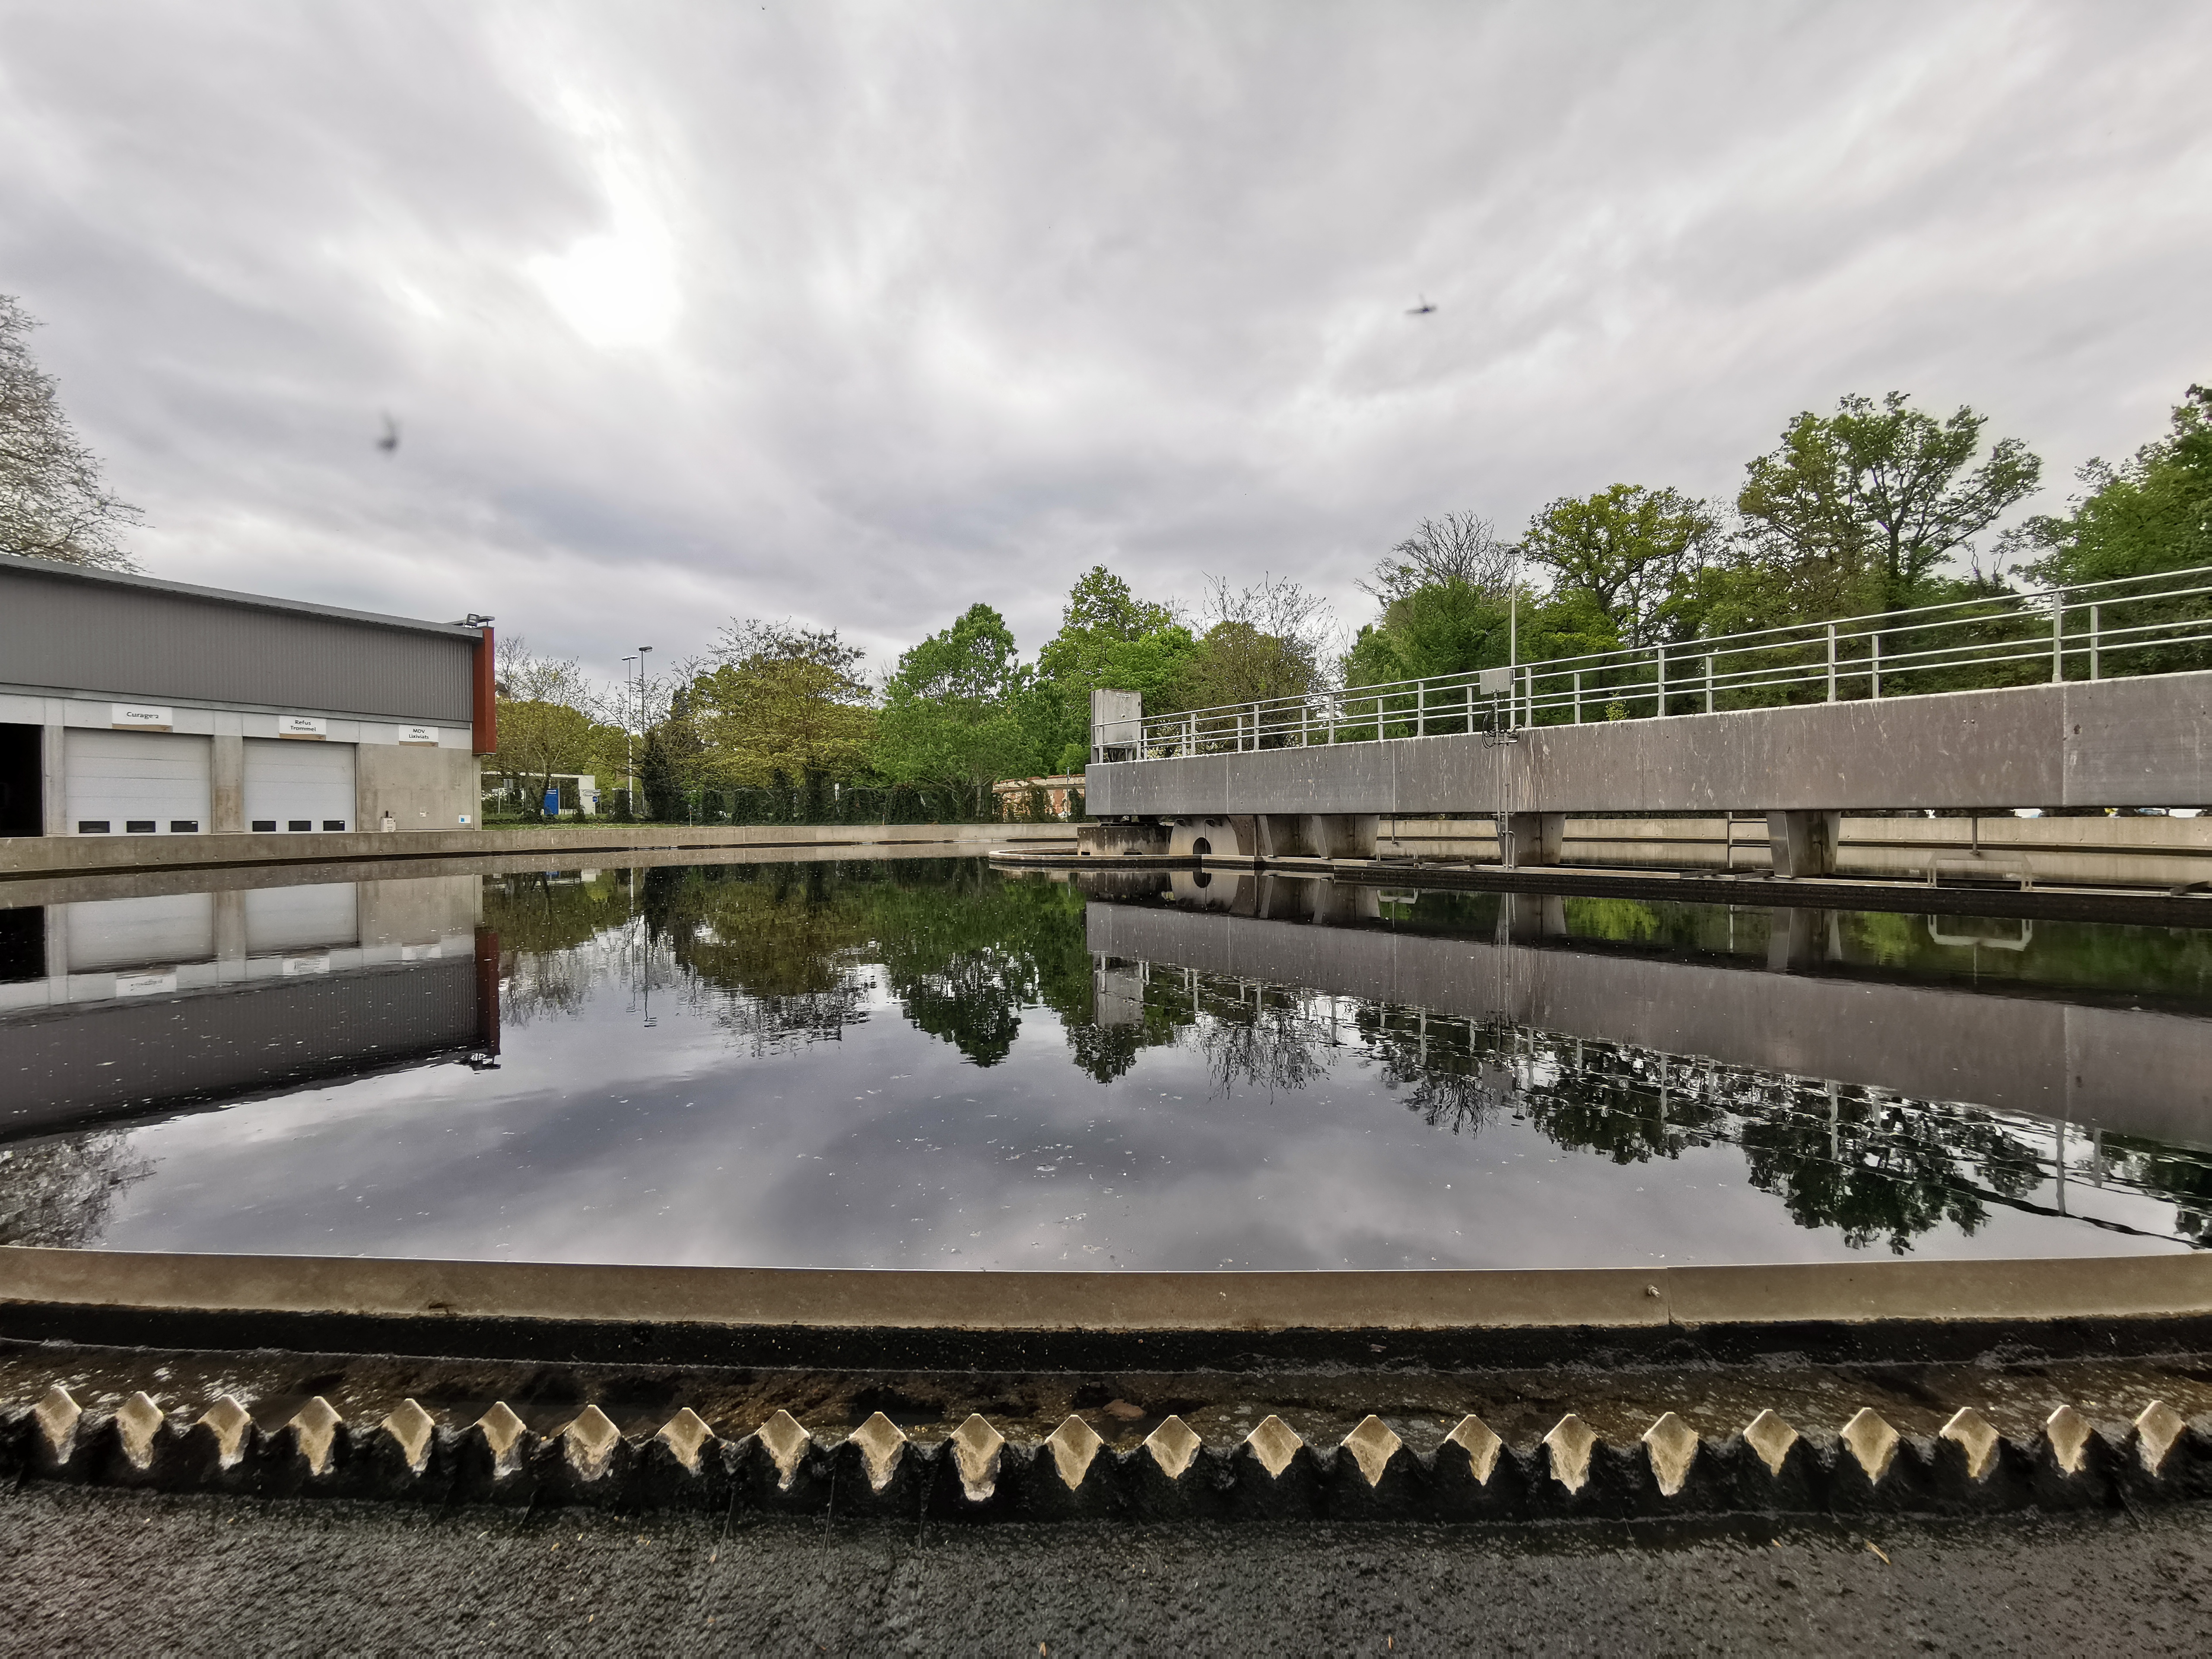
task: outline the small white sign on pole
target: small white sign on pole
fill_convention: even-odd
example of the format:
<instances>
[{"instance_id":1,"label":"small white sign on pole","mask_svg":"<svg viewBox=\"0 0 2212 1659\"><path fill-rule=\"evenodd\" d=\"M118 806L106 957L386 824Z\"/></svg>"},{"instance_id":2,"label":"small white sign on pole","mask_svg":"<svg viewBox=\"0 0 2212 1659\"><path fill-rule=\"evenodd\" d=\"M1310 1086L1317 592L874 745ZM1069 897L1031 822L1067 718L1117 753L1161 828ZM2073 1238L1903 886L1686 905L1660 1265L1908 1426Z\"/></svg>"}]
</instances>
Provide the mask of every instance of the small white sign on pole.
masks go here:
<instances>
[{"instance_id":1,"label":"small white sign on pole","mask_svg":"<svg viewBox=\"0 0 2212 1659\"><path fill-rule=\"evenodd\" d=\"M111 726L115 728L167 731L173 727L173 709L168 707L116 703L111 705Z\"/></svg>"},{"instance_id":2,"label":"small white sign on pole","mask_svg":"<svg viewBox=\"0 0 2212 1659\"><path fill-rule=\"evenodd\" d=\"M405 725L398 727L398 742L403 745L437 746L441 741L441 729L433 726Z\"/></svg>"},{"instance_id":3,"label":"small white sign on pole","mask_svg":"<svg viewBox=\"0 0 2212 1659\"><path fill-rule=\"evenodd\" d=\"M115 978L115 994L118 998L172 993L177 989L177 975L173 969L118 975Z\"/></svg>"},{"instance_id":4,"label":"small white sign on pole","mask_svg":"<svg viewBox=\"0 0 2212 1659\"><path fill-rule=\"evenodd\" d=\"M326 718L287 714L277 716L277 731L279 738L315 740L326 740L328 736L328 721Z\"/></svg>"}]
</instances>

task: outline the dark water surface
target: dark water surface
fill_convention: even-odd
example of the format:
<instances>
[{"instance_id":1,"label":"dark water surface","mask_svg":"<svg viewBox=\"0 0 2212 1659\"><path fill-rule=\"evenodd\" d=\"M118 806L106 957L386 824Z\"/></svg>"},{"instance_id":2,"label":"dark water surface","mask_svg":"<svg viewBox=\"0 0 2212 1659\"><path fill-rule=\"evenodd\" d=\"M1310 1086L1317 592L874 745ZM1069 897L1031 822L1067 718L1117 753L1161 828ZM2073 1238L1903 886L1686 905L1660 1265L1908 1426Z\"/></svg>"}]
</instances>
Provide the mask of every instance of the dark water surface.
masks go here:
<instances>
[{"instance_id":1,"label":"dark water surface","mask_svg":"<svg viewBox=\"0 0 2212 1659\"><path fill-rule=\"evenodd\" d=\"M258 885L0 910L0 1242L147 1249L830 1267L1269 1268L1569 1266L2132 1253L2196 1247L2212 1213L2212 931L1448 893L1213 873L1054 880L964 860L703 865L295 884L273 871Z\"/></svg>"}]
</instances>

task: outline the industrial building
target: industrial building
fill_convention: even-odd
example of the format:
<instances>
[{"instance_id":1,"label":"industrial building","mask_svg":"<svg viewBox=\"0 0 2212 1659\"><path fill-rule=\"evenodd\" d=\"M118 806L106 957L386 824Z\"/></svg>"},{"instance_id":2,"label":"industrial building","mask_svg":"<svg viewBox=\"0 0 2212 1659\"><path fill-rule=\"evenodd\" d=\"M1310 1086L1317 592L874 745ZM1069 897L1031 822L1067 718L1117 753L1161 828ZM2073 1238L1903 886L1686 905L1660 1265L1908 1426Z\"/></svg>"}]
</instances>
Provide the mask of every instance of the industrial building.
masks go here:
<instances>
[{"instance_id":1,"label":"industrial building","mask_svg":"<svg viewBox=\"0 0 2212 1659\"><path fill-rule=\"evenodd\" d=\"M0 560L0 836L137 836L453 830L477 824L479 757L496 747L490 627L419 621L12 557Z\"/></svg>"}]
</instances>

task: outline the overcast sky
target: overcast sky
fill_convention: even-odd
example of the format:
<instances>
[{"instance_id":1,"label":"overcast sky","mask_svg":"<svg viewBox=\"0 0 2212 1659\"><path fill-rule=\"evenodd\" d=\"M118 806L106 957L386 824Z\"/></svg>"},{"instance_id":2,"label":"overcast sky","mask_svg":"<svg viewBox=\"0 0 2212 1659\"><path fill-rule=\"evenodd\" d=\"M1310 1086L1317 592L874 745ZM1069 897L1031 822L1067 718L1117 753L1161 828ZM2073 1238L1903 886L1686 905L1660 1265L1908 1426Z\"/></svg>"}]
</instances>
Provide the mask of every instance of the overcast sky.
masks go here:
<instances>
[{"instance_id":1,"label":"overcast sky","mask_svg":"<svg viewBox=\"0 0 2212 1659\"><path fill-rule=\"evenodd\" d=\"M664 662L703 648L732 614L836 626L885 660L980 598L997 604L1033 653L1076 574L1103 560L1149 593L1197 599L1202 575L1293 575L1364 620L1355 580L1423 514L1474 508L1513 533L1549 498L1627 481L1724 495L1794 411L1897 386L1942 410L1967 400L2044 454L2054 507L2076 465L2154 437L2187 383L2211 378L2212 7L2198 4L1167 4L602 5L0 0L0 285L46 321L33 344L117 486L148 515L132 545L149 574L437 618L475 611L605 673L641 641ZM396 454L374 447L386 410L403 431Z\"/></svg>"}]
</instances>

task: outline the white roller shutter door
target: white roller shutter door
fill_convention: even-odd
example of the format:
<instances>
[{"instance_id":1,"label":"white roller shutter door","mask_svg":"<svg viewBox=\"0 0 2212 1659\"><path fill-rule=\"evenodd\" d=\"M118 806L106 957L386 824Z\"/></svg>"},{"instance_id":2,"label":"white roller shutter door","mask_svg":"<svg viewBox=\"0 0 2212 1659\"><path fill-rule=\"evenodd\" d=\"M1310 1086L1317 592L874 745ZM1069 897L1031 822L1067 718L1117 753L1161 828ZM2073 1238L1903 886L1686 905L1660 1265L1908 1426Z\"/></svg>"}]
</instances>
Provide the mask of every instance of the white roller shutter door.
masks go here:
<instances>
[{"instance_id":1,"label":"white roller shutter door","mask_svg":"<svg viewBox=\"0 0 2212 1659\"><path fill-rule=\"evenodd\" d=\"M262 956L319 948L354 945L357 939L356 888L350 883L248 890L244 896L246 943L249 956Z\"/></svg>"},{"instance_id":2,"label":"white roller shutter door","mask_svg":"<svg viewBox=\"0 0 2212 1659\"><path fill-rule=\"evenodd\" d=\"M356 800L354 745L319 741L248 738L244 744L245 811L249 830L285 832L352 830Z\"/></svg>"},{"instance_id":3,"label":"white roller shutter door","mask_svg":"<svg viewBox=\"0 0 2212 1659\"><path fill-rule=\"evenodd\" d=\"M64 907L67 962L72 973L205 961L214 957L214 896L204 892L138 898L73 902Z\"/></svg>"},{"instance_id":4,"label":"white roller shutter door","mask_svg":"<svg viewBox=\"0 0 2212 1659\"><path fill-rule=\"evenodd\" d=\"M69 827L76 833L198 833L209 828L211 742L207 737L163 732L70 728L65 738L65 799Z\"/></svg>"}]
</instances>

